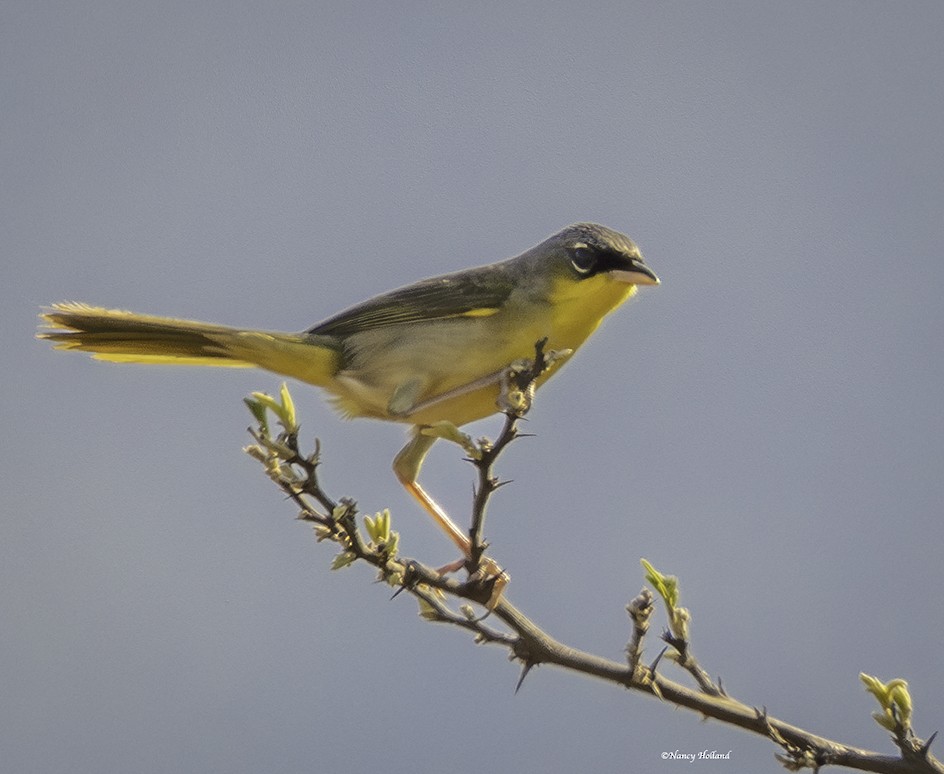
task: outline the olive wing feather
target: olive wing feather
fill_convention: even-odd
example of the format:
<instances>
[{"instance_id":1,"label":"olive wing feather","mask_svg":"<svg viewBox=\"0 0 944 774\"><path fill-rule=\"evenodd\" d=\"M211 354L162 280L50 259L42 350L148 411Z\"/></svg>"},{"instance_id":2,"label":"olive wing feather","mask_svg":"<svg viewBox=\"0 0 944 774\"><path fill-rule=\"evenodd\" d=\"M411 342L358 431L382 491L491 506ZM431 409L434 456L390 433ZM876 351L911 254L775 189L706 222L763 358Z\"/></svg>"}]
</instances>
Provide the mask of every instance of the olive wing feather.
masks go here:
<instances>
[{"instance_id":1,"label":"olive wing feather","mask_svg":"<svg viewBox=\"0 0 944 774\"><path fill-rule=\"evenodd\" d=\"M382 294L352 307L316 325L306 332L313 335L345 336L386 326L459 317L487 316L498 311L507 300L514 288L514 280L505 264L496 264L428 279Z\"/></svg>"}]
</instances>

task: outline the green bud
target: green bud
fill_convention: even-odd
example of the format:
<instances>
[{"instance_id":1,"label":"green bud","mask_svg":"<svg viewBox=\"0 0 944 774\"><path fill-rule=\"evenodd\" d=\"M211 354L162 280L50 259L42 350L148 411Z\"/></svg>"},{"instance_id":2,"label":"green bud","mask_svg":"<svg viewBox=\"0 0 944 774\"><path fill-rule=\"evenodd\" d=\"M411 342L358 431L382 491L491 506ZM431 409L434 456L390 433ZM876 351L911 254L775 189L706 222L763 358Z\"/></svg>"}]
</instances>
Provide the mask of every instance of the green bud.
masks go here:
<instances>
[{"instance_id":1,"label":"green bud","mask_svg":"<svg viewBox=\"0 0 944 774\"><path fill-rule=\"evenodd\" d=\"M860 679L868 692L872 694L883 709L882 713L873 713L873 718L886 729L896 732L900 729L906 729L910 728L913 709L912 701L907 683L904 679L896 678L884 683L876 677L860 672Z\"/></svg>"},{"instance_id":2,"label":"green bud","mask_svg":"<svg viewBox=\"0 0 944 774\"><path fill-rule=\"evenodd\" d=\"M280 387L280 393L281 403L279 415L287 432L295 432L297 429L296 412L294 402L287 386L287 383L283 382Z\"/></svg>"},{"instance_id":3,"label":"green bud","mask_svg":"<svg viewBox=\"0 0 944 774\"><path fill-rule=\"evenodd\" d=\"M685 608L673 608L671 619L671 627L675 636L683 640L688 640L689 630L688 624L691 619L690 612Z\"/></svg>"}]
</instances>

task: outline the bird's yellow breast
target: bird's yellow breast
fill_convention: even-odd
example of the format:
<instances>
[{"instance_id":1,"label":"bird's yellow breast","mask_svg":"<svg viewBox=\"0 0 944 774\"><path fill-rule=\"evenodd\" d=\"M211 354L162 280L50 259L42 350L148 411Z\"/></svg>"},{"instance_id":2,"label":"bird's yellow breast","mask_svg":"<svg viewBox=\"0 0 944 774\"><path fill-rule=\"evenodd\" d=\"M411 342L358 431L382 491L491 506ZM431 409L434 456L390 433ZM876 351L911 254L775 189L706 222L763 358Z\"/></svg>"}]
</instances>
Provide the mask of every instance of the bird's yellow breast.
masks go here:
<instances>
[{"instance_id":1,"label":"bird's yellow breast","mask_svg":"<svg viewBox=\"0 0 944 774\"><path fill-rule=\"evenodd\" d=\"M616 281L604 273L580 281L558 280L553 283L548 297L553 332L550 339L553 348L577 348L595 331L605 316L634 295L637 290L637 285Z\"/></svg>"}]
</instances>

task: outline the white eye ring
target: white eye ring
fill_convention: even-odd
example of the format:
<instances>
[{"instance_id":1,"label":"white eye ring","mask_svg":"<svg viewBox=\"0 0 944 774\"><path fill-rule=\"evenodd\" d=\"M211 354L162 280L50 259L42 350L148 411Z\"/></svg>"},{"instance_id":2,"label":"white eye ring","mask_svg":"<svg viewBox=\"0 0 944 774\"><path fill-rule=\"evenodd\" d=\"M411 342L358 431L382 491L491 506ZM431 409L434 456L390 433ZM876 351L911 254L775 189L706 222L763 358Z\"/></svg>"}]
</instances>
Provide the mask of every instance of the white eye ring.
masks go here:
<instances>
[{"instance_id":1,"label":"white eye ring","mask_svg":"<svg viewBox=\"0 0 944 774\"><path fill-rule=\"evenodd\" d=\"M572 264L575 270L581 274L588 274L592 269L596 262L596 256L593 250L584 244L577 244L572 249Z\"/></svg>"}]
</instances>

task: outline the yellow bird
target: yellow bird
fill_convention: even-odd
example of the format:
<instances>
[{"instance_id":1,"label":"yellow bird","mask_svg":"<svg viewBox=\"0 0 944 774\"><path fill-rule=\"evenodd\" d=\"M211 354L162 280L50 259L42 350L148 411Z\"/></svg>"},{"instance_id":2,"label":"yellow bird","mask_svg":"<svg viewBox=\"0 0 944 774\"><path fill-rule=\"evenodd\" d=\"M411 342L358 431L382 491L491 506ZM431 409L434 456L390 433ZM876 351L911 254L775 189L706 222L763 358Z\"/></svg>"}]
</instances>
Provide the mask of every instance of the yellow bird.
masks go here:
<instances>
[{"instance_id":1,"label":"yellow bird","mask_svg":"<svg viewBox=\"0 0 944 774\"><path fill-rule=\"evenodd\" d=\"M660 281L644 261L636 244L629 237L598 224L580 223L568 227L516 257L504 261L428 279L374 297L297 334L236 328L69 303L55 304L41 316L48 327L39 336L55 342L55 348L89 351L97 359L115 362L178 365L258 367L320 387L344 417L368 417L413 425L410 440L394 459L393 468L400 481L468 557L471 542L417 482L423 460L436 439L429 427L449 423L457 427L497 413L503 375L513 362L533 358L535 342L546 338L546 350L576 350L595 330L606 315L634 294L638 285L656 285ZM553 365L537 382L541 383L557 370Z\"/></svg>"}]
</instances>

